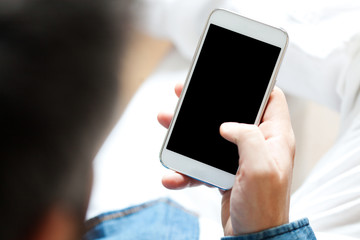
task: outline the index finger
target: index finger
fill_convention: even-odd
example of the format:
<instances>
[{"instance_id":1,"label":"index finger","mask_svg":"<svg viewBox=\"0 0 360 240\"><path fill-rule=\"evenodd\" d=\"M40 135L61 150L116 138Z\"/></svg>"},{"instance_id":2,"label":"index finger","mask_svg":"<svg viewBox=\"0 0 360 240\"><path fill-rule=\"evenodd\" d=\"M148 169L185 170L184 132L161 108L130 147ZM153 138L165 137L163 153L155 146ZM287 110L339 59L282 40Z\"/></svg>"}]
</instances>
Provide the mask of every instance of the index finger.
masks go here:
<instances>
[{"instance_id":1,"label":"index finger","mask_svg":"<svg viewBox=\"0 0 360 240\"><path fill-rule=\"evenodd\" d=\"M263 133L266 139L281 134L287 135L292 132L291 121L287 103L284 93L283 93L279 87L275 87L271 94L266 108L263 117L259 126Z\"/></svg>"},{"instance_id":2,"label":"index finger","mask_svg":"<svg viewBox=\"0 0 360 240\"><path fill-rule=\"evenodd\" d=\"M181 93L183 89L184 85L183 83L179 83L177 84L176 84L175 88L175 92L178 98L179 96L180 98Z\"/></svg>"},{"instance_id":3,"label":"index finger","mask_svg":"<svg viewBox=\"0 0 360 240\"><path fill-rule=\"evenodd\" d=\"M162 183L166 188L174 190L178 190L183 189L189 187L193 187L203 185L207 185L197 180L177 172L173 172L173 173L163 176L162 181Z\"/></svg>"}]
</instances>

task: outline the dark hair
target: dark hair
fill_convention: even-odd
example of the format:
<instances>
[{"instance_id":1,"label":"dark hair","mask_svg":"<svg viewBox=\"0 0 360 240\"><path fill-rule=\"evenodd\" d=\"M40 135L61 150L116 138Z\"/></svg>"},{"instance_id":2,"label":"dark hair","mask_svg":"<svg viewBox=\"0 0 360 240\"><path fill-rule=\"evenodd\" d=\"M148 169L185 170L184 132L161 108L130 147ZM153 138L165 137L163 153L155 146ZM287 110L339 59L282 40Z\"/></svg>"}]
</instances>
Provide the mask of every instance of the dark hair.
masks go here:
<instances>
[{"instance_id":1,"label":"dark hair","mask_svg":"<svg viewBox=\"0 0 360 240\"><path fill-rule=\"evenodd\" d=\"M0 134L1 140L0 165L0 239L11 239L20 238L34 226L53 203L60 202L85 209L88 185L91 178L91 164L112 118L118 87L118 54L123 40L122 33L123 25L116 25L125 21L126 3L118 2L118 18L114 19L114 14L110 12L109 1L99 0L26 0L22 1L2 0L0 4Z\"/></svg>"}]
</instances>

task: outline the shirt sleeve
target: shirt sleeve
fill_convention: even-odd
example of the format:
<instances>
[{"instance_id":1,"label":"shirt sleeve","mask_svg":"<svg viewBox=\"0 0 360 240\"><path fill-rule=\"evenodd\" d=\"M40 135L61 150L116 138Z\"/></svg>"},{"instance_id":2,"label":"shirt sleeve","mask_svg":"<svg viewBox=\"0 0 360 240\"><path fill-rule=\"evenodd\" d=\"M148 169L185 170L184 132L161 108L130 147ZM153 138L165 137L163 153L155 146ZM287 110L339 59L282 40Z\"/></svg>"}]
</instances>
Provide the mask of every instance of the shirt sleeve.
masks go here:
<instances>
[{"instance_id":1,"label":"shirt sleeve","mask_svg":"<svg viewBox=\"0 0 360 240\"><path fill-rule=\"evenodd\" d=\"M338 138L332 147L317 163L303 184L291 197L290 214L290 219L298 219L306 216L310 219L311 225L316 232L322 232L348 236L356 238L360 237L360 189L359 185L360 179L360 66L360 50L354 56L352 63L349 67L339 88L339 95L342 97L340 114L341 118ZM343 237L337 239L346 239Z\"/></svg>"},{"instance_id":2,"label":"shirt sleeve","mask_svg":"<svg viewBox=\"0 0 360 240\"><path fill-rule=\"evenodd\" d=\"M350 0L344 1L336 0L326 4L322 1L315 2L311 0L294 1L276 0L272 1L262 0L196 0L140 0L136 12L137 25L144 31L152 35L170 40L182 56L189 61L191 60L209 14L216 8L224 8L254 19L276 26L284 28L289 34L290 42L286 56L278 76L278 84L286 93L312 100L340 112L342 101L339 87L342 83L349 67L353 60L353 53L359 49L360 26L352 24L360 21L360 2L356 0Z\"/></svg>"},{"instance_id":3,"label":"shirt sleeve","mask_svg":"<svg viewBox=\"0 0 360 240\"><path fill-rule=\"evenodd\" d=\"M222 240L279 240L315 240L316 238L314 233L311 227L310 227L308 219L305 218L294 222L277 227L269 229L256 233L246 235L231 237L227 236L222 238Z\"/></svg>"}]
</instances>

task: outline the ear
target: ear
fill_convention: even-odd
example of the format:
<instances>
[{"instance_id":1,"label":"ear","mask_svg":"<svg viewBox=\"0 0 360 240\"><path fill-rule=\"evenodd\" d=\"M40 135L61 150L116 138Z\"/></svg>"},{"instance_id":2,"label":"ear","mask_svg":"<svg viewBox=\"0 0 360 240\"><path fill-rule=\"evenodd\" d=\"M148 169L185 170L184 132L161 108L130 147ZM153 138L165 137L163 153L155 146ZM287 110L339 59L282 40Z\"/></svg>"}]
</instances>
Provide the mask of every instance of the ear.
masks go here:
<instances>
[{"instance_id":1,"label":"ear","mask_svg":"<svg viewBox=\"0 0 360 240\"><path fill-rule=\"evenodd\" d=\"M57 206L51 208L41 221L34 233L33 237L29 238L32 240L69 240L76 239L78 236L80 228L78 225L78 222L74 216L75 215L69 212L69 211Z\"/></svg>"}]
</instances>

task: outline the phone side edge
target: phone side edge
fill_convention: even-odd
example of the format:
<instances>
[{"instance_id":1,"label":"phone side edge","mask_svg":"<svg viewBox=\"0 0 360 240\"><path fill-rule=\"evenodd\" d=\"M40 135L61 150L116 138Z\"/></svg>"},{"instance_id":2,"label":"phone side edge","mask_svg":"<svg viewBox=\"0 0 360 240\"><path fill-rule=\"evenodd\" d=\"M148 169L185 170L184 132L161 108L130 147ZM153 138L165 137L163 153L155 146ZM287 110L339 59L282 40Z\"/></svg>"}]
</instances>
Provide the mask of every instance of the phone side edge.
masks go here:
<instances>
[{"instance_id":1,"label":"phone side edge","mask_svg":"<svg viewBox=\"0 0 360 240\"><path fill-rule=\"evenodd\" d=\"M280 31L284 34L285 42L283 47L282 48L275 66L274 71L269 82L269 84L264 96L263 101L260 106L259 111L254 124L258 126L259 125L264 113L268 103L271 94L275 86L277 81L277 77L284 59L285 53L286 53L289 41L289 36L287 32L283 28L279 28L271 26L279 31Z\"/></svg>"}]
</instances>

